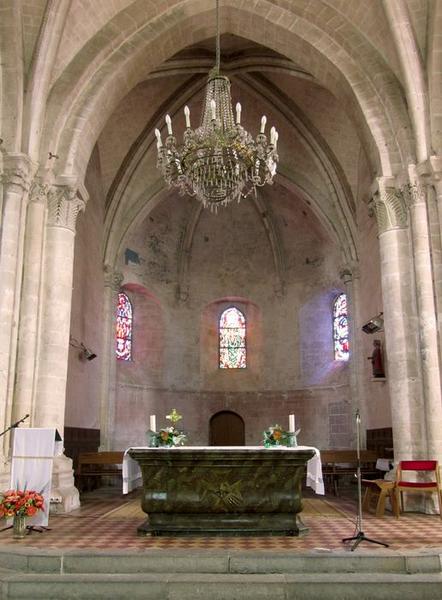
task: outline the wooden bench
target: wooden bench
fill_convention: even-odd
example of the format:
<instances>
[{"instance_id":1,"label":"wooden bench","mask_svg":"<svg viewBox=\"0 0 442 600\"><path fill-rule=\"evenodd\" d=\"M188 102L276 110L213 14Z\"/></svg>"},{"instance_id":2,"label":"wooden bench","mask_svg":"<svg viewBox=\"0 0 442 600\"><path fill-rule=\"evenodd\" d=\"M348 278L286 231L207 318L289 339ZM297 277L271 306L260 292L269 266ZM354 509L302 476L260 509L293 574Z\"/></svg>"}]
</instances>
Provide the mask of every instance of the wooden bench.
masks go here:
<instances>
[{"instance_id":1,"label":"wooden bench","mask_svg":"<svg viewBox=\"0 0 442 600\"><path fill-rule=\"evenodd\" d=\"M325 486L332 490L335 495L338 495L338 489L339 479L345 476L356 474L357 470L357 450L326 450L321 452L321 456L322 470ZM367 478L372 478L379 477L379 473L376 468L377 453L370 450L361 450L360 454L361 464L361 476Z\"/></svg>"},{"instance_id":2,"label":"wooden bench","mask_svg":"<svg viewBox=\"0 0 442 600\"><path fill-rule=\"evenodd\" d=\"M75 475L76 481L80 491L91 490L100 485L102 477L122 477L122 467L124 452L110 451L108 452L87 452L79 454L77 469Z\"/></svg>"}]
</instances>

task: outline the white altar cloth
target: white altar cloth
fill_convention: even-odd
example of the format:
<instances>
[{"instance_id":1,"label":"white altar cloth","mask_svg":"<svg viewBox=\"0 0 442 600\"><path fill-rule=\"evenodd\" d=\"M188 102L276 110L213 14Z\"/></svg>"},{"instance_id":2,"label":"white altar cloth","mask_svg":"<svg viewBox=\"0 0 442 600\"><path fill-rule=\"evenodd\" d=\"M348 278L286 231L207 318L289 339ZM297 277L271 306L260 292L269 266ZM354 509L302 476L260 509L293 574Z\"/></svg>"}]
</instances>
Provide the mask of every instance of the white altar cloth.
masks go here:
<instances>
[{"instance_id":1,"label":"white altar cloth","mask_svg":"<svg viewBox=\"0 0 442 600\"><path fill-rule=\"evenodd\" d=\"M37 491L44 497L44 508L32 517L27 517L26 521L29 526L48 526L51 490L53 459L57 450L56 439L57 432L55 428L15 428L13 435L13 441L10 489L29 490Z\"/></svg>"},{"instance_id":2,"label":"white altar cloth","mask_svg":"<svg viewBox=\"0 0 442 600\"><path fill-rule=\"evenodd\" d=\"M321 495L325 494L322 472L320 453L317 448L305 446L298 446L293 448L289 448L284 446L273 446L271 450L287 450L294 452L308 450L315 450L315 455L307 463L306 485L314 490L316 494ZM128 452L133 449L137 450L142 449L146 449L146 445L142 447L135 447L126 449L123 460L123 494L127 494L142 484L142 476L138 463L129 456ZM189 449L213 451L224 450L260 450L266 453L267 449L262 446L240 446L236 447L230 446L226 447L216 446L202 447L188 446L182 447L172 447L171 449L178 452L182 449ZM164 448L149 448L151 450L160 451Z\"/></svg>"}]
</instances>

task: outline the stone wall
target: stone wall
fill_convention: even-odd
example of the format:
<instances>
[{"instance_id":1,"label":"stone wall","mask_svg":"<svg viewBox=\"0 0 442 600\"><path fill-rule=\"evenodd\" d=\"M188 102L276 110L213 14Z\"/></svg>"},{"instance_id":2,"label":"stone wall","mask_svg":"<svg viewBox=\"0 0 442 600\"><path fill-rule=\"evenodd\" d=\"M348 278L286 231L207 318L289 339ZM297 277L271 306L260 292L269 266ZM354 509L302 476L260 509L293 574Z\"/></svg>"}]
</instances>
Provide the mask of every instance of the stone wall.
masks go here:
<instances>
[{"instance_id":1,"label":"stone wall","mask_svg":"<svg viewBox=\"0 0 442 600\"><path fill-rule=\"evenodd\" d=\"M70 345L68 374L67 383L65 425L72 427L100 428L99 413L102 358L100 354L102 349L103 313L103 273L101 249L102 239L103 205L103 197L100 179L100 166L99 155L96 148L91 159L85 183L90 195L85 214L79 218L76 231L71 321L70 331L73 338L98 355L92 362L80 357L80 350Z\"/></svg>"}]
</instances>

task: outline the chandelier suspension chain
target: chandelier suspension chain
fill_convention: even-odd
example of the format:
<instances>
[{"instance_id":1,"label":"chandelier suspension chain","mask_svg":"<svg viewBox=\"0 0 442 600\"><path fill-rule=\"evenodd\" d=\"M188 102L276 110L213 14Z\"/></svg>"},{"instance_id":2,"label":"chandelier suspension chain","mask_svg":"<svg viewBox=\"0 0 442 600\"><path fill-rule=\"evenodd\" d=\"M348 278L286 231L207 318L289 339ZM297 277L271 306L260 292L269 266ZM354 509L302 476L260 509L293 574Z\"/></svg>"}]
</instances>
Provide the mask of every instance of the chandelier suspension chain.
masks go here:
<instances>
[{"instance_id":1,"label":"chandelier suspension chain","mask_svg":"<svg viewBox=\"0 0 442 600\"><path fill-rule=\"evenodd\" d=\"M216 67L215 65L216 73L219 74L220 72L220 37L219 16L219 0L216 0Z\"/></svg>"}]
</instances>

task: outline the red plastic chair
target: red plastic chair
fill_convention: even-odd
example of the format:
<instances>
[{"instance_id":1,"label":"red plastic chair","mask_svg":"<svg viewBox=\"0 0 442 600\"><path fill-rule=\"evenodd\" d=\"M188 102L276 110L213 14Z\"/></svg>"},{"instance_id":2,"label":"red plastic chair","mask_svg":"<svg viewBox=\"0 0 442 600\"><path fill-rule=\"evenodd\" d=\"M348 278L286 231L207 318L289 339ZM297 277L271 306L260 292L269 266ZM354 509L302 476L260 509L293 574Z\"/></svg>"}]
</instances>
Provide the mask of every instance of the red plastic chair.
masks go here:
<instances>
[{"instance_id":1,"label":"red plastic chair","mask_svg":"<svg viewBox=\"0 0 442 600\"><path fill-rule=\"evenodd\" d=\"M397 467L395 489L396 503L395 501L396 517L399 517L400 510L399 507L399 496L401 509L404 510L403 503L403 492L410 493L436 493L438 500L440 516L442 520L442 493L440 476L438 462L434 460L413 460L411 461L401 461ZM426 480L410 481L404 478L404 472L413 472L416 474L424 474ZM431 481L427 477L433 473L433 477Z\"/></svg>"}]
</instances>

